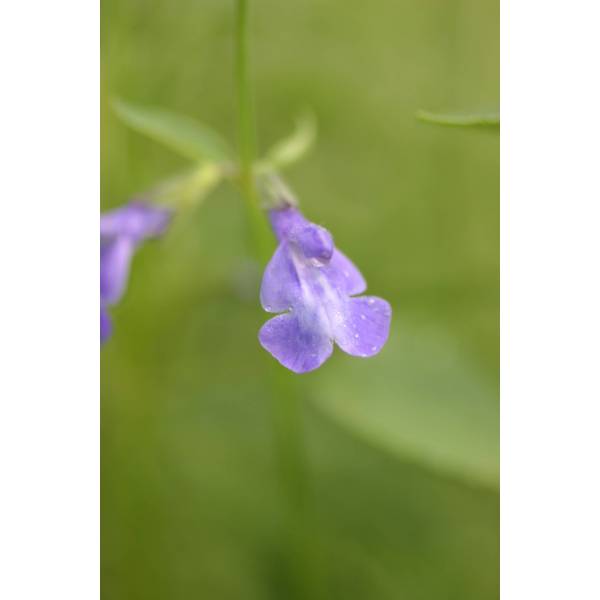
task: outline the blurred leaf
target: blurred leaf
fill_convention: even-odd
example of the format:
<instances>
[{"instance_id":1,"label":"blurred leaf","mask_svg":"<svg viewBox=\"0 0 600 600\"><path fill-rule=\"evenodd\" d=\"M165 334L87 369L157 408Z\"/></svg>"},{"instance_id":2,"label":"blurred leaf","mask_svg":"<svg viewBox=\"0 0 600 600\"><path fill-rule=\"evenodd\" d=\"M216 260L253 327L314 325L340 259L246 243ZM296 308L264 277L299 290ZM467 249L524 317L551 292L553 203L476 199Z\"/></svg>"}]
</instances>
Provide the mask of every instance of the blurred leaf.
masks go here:
<instances>
[{"instance_id":1,"label":"blurred leaf","mask_svg":"<svg viewBox=\"0 0 600 600\"><path fill-rule=\"evenodd\" d=\"M320 371L320 384L315 391L317 404L337 421L377 446L405 459L411 459L439 470L494 489L498 484L499 462L499 420L496 385L483 379L450 338L444 338L439 329L410 327L406 319L400 325L396 316L396 324L386 347L378 357L365 361L340 357Z\"/></svg>"},{"instance_id":2,"label":"blurred leaf","mask_svg":"<svg viewBox=\"0 0 600 600\"><path fill-rule=\"evenodd\" d=\"M115 113L131 128L165 145L187 158L194 160L204 160L209 159L219 162L230 160L232 156L227 144L220 135L210 128L187 116L178 114L161 108L145 107L129 103L116 98L112 103Z\"/></svg>"},{"instance_id":3,"label":"blurred leaf","mask_svg":"<svg viewBox=\"0 0 600 600\"><path fill-rule=\"evenodd\" d=\"M179 209L190 208L196 206L205 199L212 190L216 187L223 177L223 170L215 163L206 163L195 169L172 177L164 181L146 194L156 202Z\"/></svg>"},{"instance_id":4,"label":"blurred leaf","mask_svg":"<svg viewBox=\"0 0 600 600\"><path fill-rule=\"evenodd\" d=\"M262 167L275 170L286 167L298 161L310 150L316 139L317 130L315 117L310 113L305 113L296 120L296 127L289 137L282 140L273 146L267 154Z\"/></svg>"},{"instance_id":5,"label":"blurred leaf","mask_svg":"<svg viewBox=\"0 0 600 600\"><path fill-rule=\"evenodd\" d=\"M499 112L491 112L469 113L464 112L454 113L435 113L424 110L421 110L416 113L416 118L424 122L449 126L464 127L487 128L499 128L500 124L500 117Z\"/></svg>"}]
</instances>

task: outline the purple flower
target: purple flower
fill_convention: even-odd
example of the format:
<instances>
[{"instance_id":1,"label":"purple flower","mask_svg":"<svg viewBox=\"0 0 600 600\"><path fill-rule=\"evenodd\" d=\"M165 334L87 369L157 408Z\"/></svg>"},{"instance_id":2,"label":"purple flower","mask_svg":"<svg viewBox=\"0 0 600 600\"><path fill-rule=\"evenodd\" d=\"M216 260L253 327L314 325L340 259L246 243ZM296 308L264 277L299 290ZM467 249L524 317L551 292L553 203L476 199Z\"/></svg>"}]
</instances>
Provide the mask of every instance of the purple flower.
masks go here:
<instances>
[{"instance_id":1,"label":"purple flower","mask_svg":"<svg viewBox=\"0 0 600 600\"><path fill-rule=\"evenodd\" d=\"M353 297L366 291L366 282L352 262L335 247L331 234L325 229L306 220L296 208L290 206L270 211L271 224L279 241L279 245L265 271L261 287L261 304L266 312L283 313L267 321L259 332L260 344L283 365L296 373L309 372L319 367L332 354L334 341L345 352L354 356L367 357L377 354L386 342L391 318L391 307L385 300L371 296Z\"/></svg>"},{"instance_id":2,"label":"purple flower","mask_svg":"<svg viewBox=\"0 0 600 600\"><path fill-rule=\"evenodd\" d=\"M171 214L169 210L139 201L134 201L122 207L101 215L100 230L101 235L100 264L100 332L101 342L105 341L110 335L112 331L112 325L107 307L118 302L124 293L128 278L132 256L137 248L145 239L161 235L165 230L171 218Z\"/></svg>"}]
</instances>

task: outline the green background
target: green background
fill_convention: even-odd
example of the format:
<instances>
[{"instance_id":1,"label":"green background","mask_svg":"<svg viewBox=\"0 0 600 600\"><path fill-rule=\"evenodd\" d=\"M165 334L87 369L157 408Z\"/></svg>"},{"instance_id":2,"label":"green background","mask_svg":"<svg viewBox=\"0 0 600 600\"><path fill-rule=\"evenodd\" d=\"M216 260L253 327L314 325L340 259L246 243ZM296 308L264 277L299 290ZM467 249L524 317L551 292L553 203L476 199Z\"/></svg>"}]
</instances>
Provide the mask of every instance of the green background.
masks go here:
<instances>
[{"instance_id":1,"label":"green background","mask_svg":"<svg viewBox=\"0 0 600 600\"><path fill-rule=\"evenodd\" d=\"M310 219L327 227L367 278L370 293L389 299L395 311L390 339L380 356L365 361L338 351L319 371L299 377L282 369L258 344L257 331L268 316L258 307L257 271L247 257L243 203L234 188L223 184L197 210L177 219L166 237L143 247L135 258L128 292L113 312L116 334L102 349L102 596L107 599L261 599L328 598L485 599L498 597L499 138L494 131L444 128L415 121L416 109L494 109L498 103L499 29L497 0L255 1L252 5L252 48L260 146L263 151L291 130L294 117L307 106L318 116L319 136L313 152L285 174ZM102 0L102 209L109 210L190 165L167 150L127 128L109 110L111 96L190 114L235 140L232 22L234 3L223 0Z\"/></svg>"}]
</instances>

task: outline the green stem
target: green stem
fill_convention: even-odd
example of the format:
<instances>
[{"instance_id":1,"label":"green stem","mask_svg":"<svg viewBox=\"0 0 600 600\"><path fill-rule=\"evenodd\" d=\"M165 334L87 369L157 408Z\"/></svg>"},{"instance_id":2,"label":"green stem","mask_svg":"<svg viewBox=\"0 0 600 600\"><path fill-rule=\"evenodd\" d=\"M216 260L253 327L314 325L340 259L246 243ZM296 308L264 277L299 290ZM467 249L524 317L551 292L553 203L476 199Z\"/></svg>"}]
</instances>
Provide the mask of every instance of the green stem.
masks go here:
<instances>
[{"instance_id":1,"label":"green stem","mask_svg":"<svg viewBox=\"0 0 600 600\"><path fill-rule=\"evenodd\" d=\"M293 600L320 599L317 568L317 561L319 550L311 523L304 429L304 397L298 384L290 379L290 375L278 365L273 365L272 414L282 497L285 502L284 508L286 520L287 569L285 575L288 582L285 597Z\"/></svg>"},{"instance_id":2,"label":"green stem","mask_svg":"<svg viewBox=\"0 0 600 600\"><path fill-rule=\"evenodd\" d=\"M276 449L282 488L288 520L291 597L303 598L316 595L303 593L308 588L313 588L309 528L307 524L306 495L306 465L302 416L302 400L297 386L279 365L273 365L272 414ZM254 167L256 159L256 139L254 105L250 83L249 62L249 0L236 0L236 68L239 159L240 163L239 184L246 203L254 253L261 262L266 263L271 253L274 239L261 209L256 187Z\"/></svg>"},{"instance_id":3,"label":"green stem","mask_svg":"<svg viewBox=\"0 0 600 600\"><path fill-rule=\"evenodd\" d=\"M237 0L236 23L236 72L238 103L238 116L240 163L242 179L246 188L252 184L252 167L255 157L256 135L253 97L250 89L249 74L249 33L248 0Z\"/></svg>"},{"instance_id":4,"label":"green stem","mask_svg":"<svg viewBox=\"0 0 600 600\"><path fill-rule=\"evenodd\" d=\"M237 87L238 133L239 161L240 166L239 183L246 203L250 242L255 258L262 263L266 263L270 255L273 244L267 223L261 210L256 188L254 173L254 164L256 156L256 130L254 104L250 81L249 32L249 0L236 0L236 22L235 35L236 47L235 52L236 58L235 75Z\"/></svg>"}]
</instances>

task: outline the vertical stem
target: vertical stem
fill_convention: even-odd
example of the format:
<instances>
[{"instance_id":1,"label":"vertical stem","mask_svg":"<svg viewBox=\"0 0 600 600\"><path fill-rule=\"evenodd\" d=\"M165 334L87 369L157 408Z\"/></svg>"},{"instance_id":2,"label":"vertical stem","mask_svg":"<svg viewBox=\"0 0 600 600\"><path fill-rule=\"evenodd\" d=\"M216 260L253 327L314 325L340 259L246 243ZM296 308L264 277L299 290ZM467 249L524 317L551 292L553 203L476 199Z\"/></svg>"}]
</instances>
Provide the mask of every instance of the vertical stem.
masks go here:
<instances>
[{"instance_id":1,"label":"vertical stem","mask_svg":"<svg viewBox=\"0 0 600 600\"><path fill-rule=\"evenodd\" d=\"M316 552L309 514L306 456L303 421L303 397L298 385L290 379L290 375L277 365L273 365L272 414L282 497L285 502L284 508L286 517L286 550L287 568L285 574L288 585L285 596L291 600L318 599L315 569L312 557Z\"/></svg>"},{"instance_id":2,"label":"vertical stem","mask_svg":"<svg viewBox=\"0 0 600 600\"><path fill-rule=\"evenodd\" d=\"M250 89L249 74L249 33L248 0L237 0L236 23L236 73L238 104L238 117L240 162L242 185L248 190L253 185L252 178L252 166L255 156L256 137L255 130L255 121L253 97Z\"/></svg>"},{"instance_id":3,"label":"vertical stem","mask_svg":"<svg viewBox=\"0 0 600 600\"><path fill-rule=\"evenodd\" d=\"M317 597L306 590L314 587L309 545L311 540L308 532L306 502L306 469L301 404L302 399L298 389L288 374L276 365L272 377L272 415L276 448L281 480L282 493L285 498L286 510L289 516L288 528L290 593L294 598ZM262 262L266 262L270 256L273 240L259 203L253 167L256 157L256 139L254 105L250 81L249 62L249 0L236 0L236 65L235 72L237 88L238 134L240 173L239 183L248 208L248 217L255 255Z\"/></svg>"},{"instance_id":4,"label":"vertical stem","mask_svg":"<svg viewBox=\"0 0 600 600\"><path fill-rule=\"evenodd\" d=\"M239 181L242 193L246 201L247 213L252 251L259 262L264 263L268 260L272 244L268 226L260 208L256 188L253 167L256 156L256 127L253 95L250 82L249 31L249 0L236 0L235 55L235 76L237 88L238 137L240 176Z\"/></svg>"}]
</instances>

